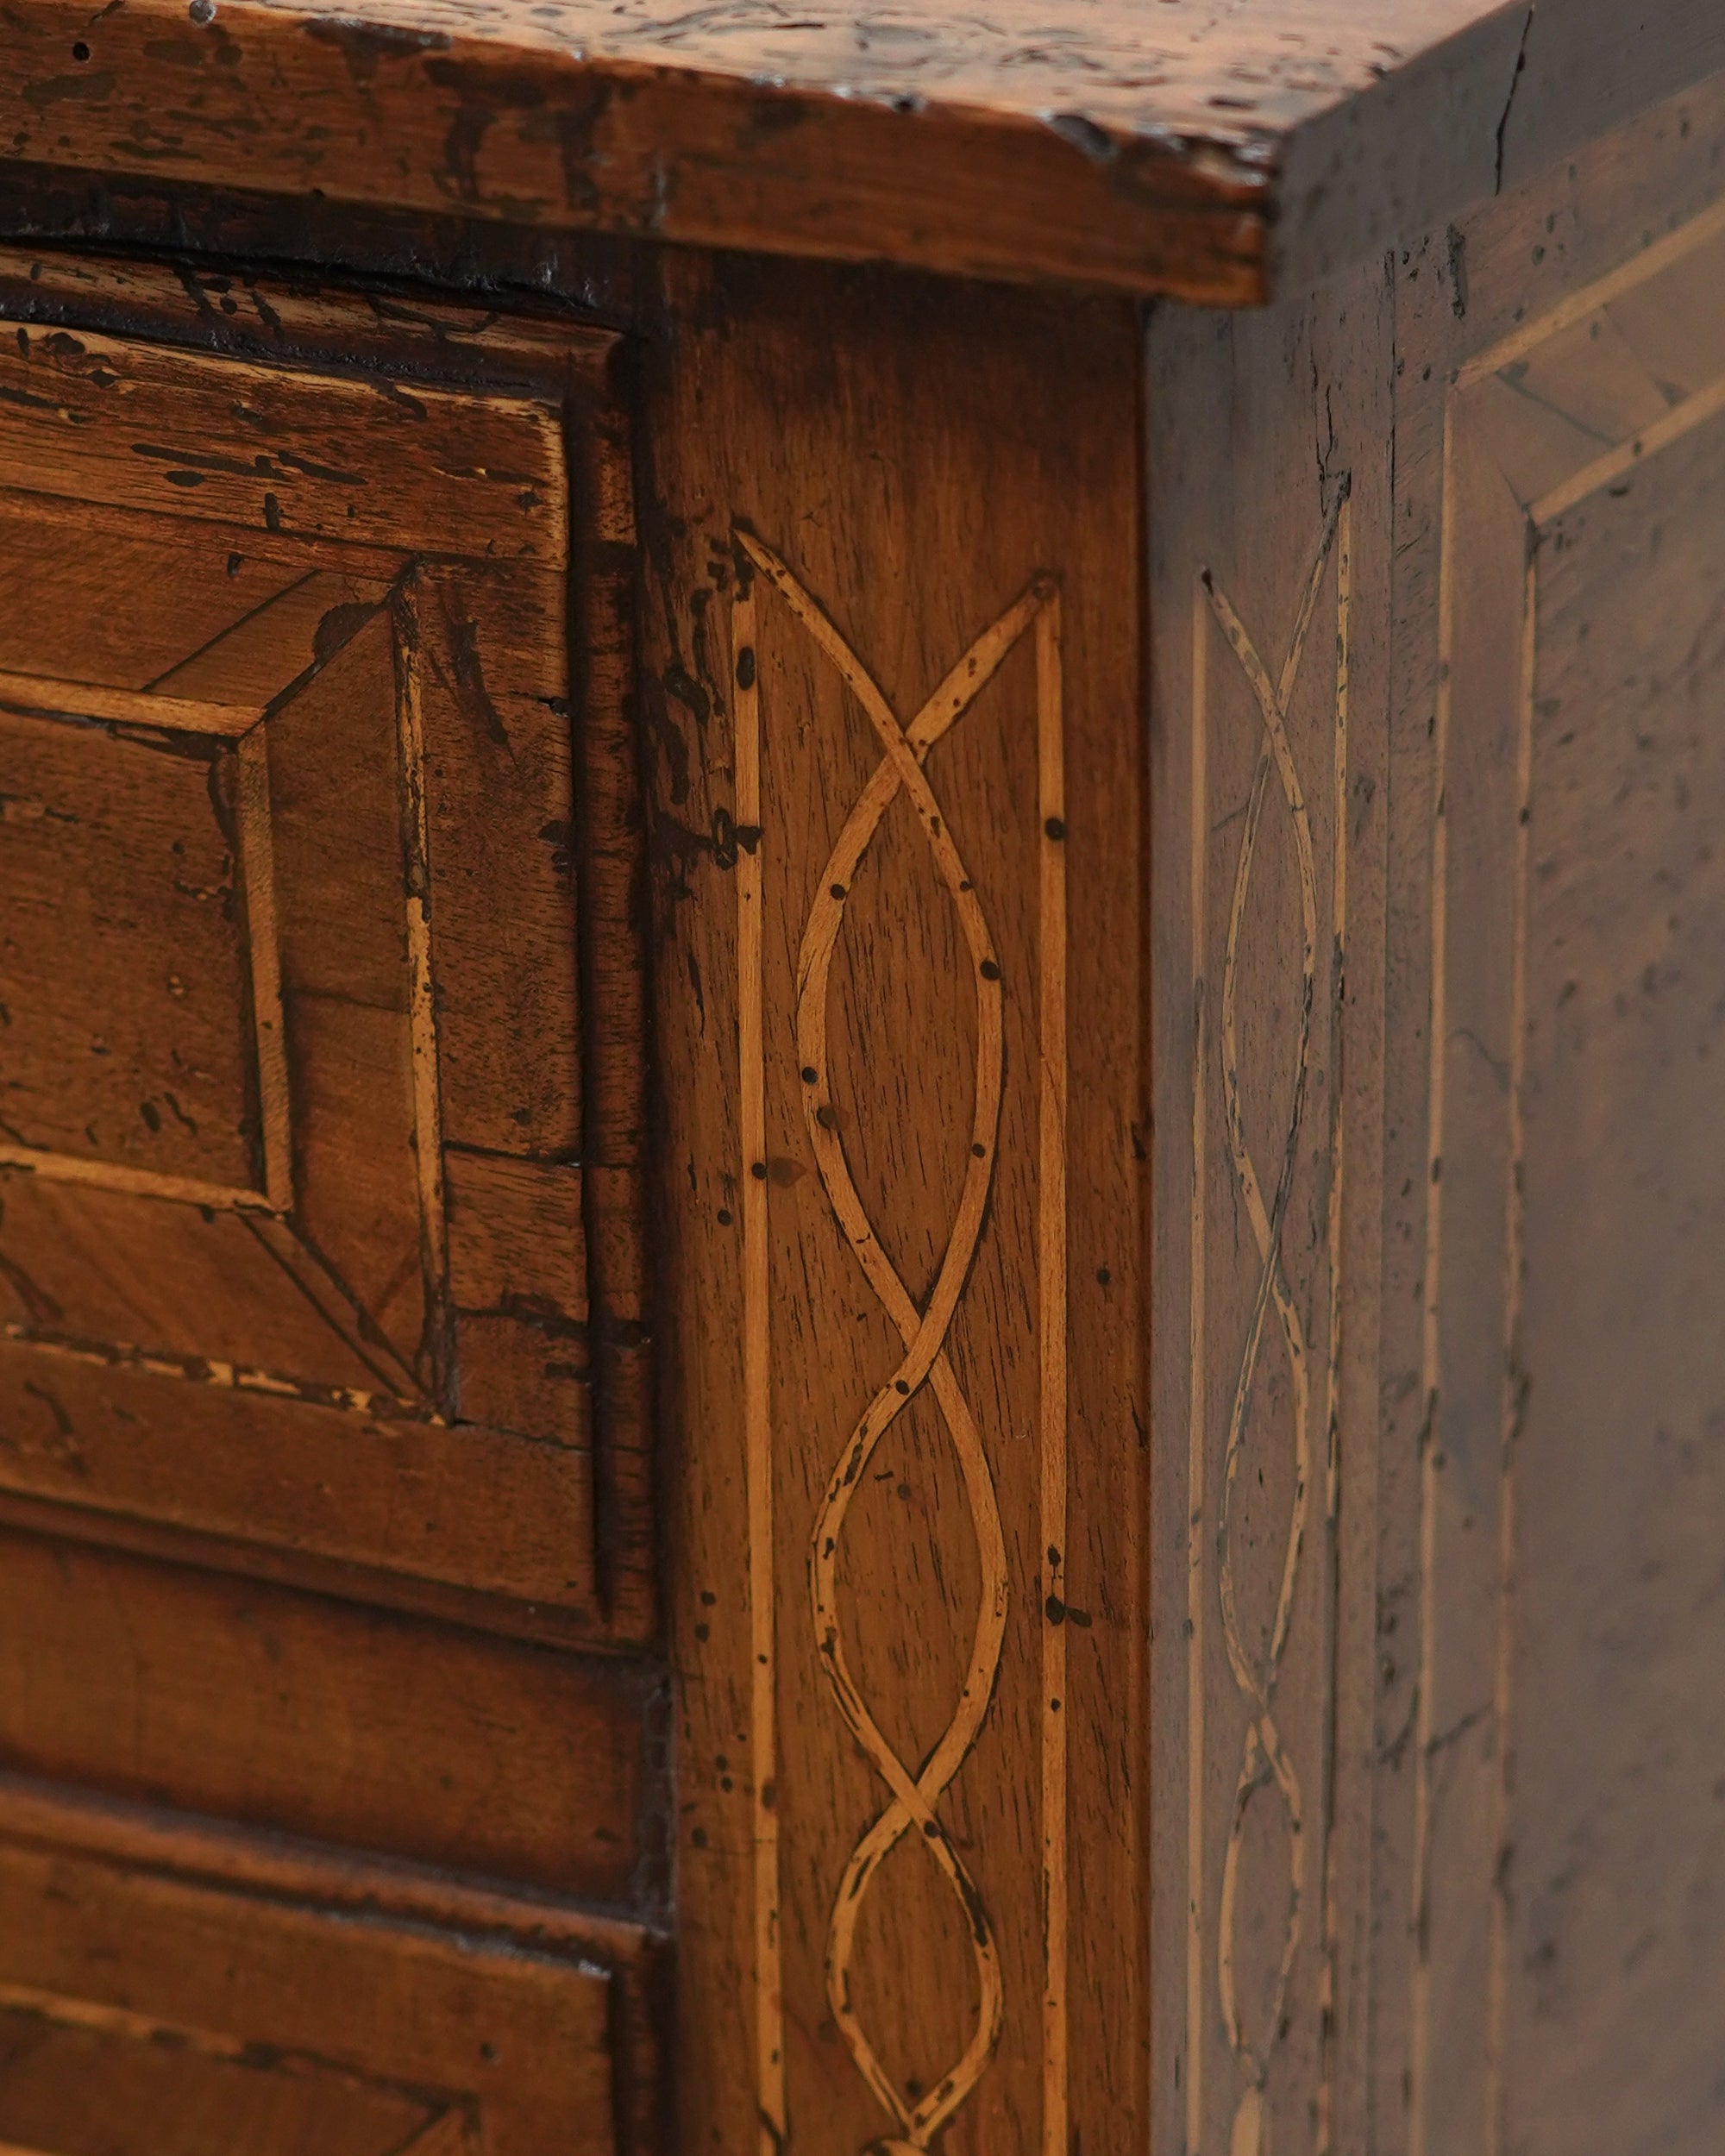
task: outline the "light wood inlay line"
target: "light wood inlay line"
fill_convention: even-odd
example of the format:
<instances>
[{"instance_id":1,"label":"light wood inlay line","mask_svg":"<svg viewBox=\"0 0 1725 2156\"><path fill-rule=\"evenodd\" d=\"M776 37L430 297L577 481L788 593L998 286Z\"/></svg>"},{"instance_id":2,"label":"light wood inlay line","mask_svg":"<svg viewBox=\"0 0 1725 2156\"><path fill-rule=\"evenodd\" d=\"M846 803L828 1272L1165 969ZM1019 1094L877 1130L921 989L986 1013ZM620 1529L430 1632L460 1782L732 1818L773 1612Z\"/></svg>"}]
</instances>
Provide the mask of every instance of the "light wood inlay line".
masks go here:
<instances>
[{"instance_id":1,"label":"light wood inlay line","mask_svg":"<svg viewBox=\"0 0 1725 2156\"><path fill-rule=\"evenodd\" d=\"M1452 390L1461 392L1510 365L1663 273L1714 239L1725 235L1725 198L1703 213L1628 260L1615 271L1576 291L1550 312L1520 327L1456 369Z\"/></svg>"},{"instance_id":2,"label":"light wood inlay line","mask_svg":"<svg viewBox=\"0 0 1725 2156\"><path fill-rule=\"evenodd\" d=\"M419 634L411 581L398 586L392 605L396 677L402 844L407 902L410 1015L415 1114L416 1158L420 1200L421 1257L428 1313L441 1313L447 1307L448 1242L435 987L432 968L429 820L424 783L424 743L420 680ZM450 1350L437 1318L428 1324L431 1365L430 1382L436 1398L444 1399Z\"/></svg>"},{"instance_id":3,"label":"light wood inlay line","mask_svg":"<svg viewBox=\"0 0 1725 2156\"><path fill-rule=\"evenodd\" d=\"M1067 2053L1068 1788L1067 1630L1064 1620L1068 1516L1067 1344L1068 1296L1066 1133L1068 1105L1066 854L1062 617L1057 591L1048 597L1037 617L1040 853L1038 936L1040 1025L1038 1230L1042 1545L1050 1564L1049 1596L1043 1628L1042 1796L1044 1846L1044 2156L1069 2156Z\"/></svg>"},{"instance_id":4,"label":"light wood inlay line","mask_svg":"<svg viewBox=\"0 0 1725 2156\"><path fill-rule=\"evenodd\" d=\"M1725 411L1725 378L1722 378L1672 408L1670 411L1629 440L1611 448L1532 504L1530 514L1534 524L1541 530L1591 495L1627 475L1647 460Z\"/></svg>"},{"instance_id":5,"label":"light wood inlay line","mask_svg":"<svg viewBox=\"0 0 1725 2156\"><path fill-rule=\"evenodd\" d=\"M1325 1681L1330 1702L1339 1696L1339 1531L1343 1467L1341 1391L1345 1333L1344 1262L1346 1149L1346 1010L1348 926L1347 885L1352 601L1352 500L1346 492L1340 505L1336 541L1338 619L1333 768L1329 1156L1330 1170L1327 1223L1329 1274L1323 1601ZM1340 1924L1333 1854L1337 1728L1333 1711L1324 1734L1323 1782L1319 1808L1323 1945L1320 1979L1321 2054L1316 2156L1329 2156L1334 2146L1334 2066L1339 2002L1337 1995Z\"/></svg>"},{"instance_id":6,"label":"light wood inlay line","mask_svg":"<svg viewBox=\"0 0 1725 2156\"><path fill-rule=\"evenodd\" d=\"M254 1190L168 1175L98 1159L37 1151L28 1147L0 1146L0 1169L32 1173L46 1181L72 1183L216 1210L270 1214L275 1211L269 1198Z\"/></svg>"},{"instance_id":7,"label":"light wood inlay line","mask_svg":"<svg viewBox=\"0 0 1725 2156\"><path fill-rule=\"evenodd\" d=\"M863 663L781 558L740 527L737 545L856 697L883 749L818 879L797 961L796 1043L806 1124L824 1190L870 1288L901 1335L905 1357L863 1409L818 1506L808 1550L811 1611L818 1650L839 1714L888 1789L890 1800L847 1859L833 1903L825 1954L829 2006L860 2074L897 2129L880 2150L925 2152L979 2084L999 2042L1006 2004L989 1914L936 1806L963 1766L991 1705L1004 1639L1009 1589L1006 1540L986 1449L944 1346L985 1223L996 1167L1004 1069L1004 981L983 911L923 768L932 748L969 708L1035 622L1038 716L1040 1056L1038 1277L1041 1305L1040 1523L1051 1556L1044 1645L1042 1897L1047 1934L1042 2014L1044 2147L1064 2149L1066 1876L1063 1610L1066 1466L1065 1049L1064 843L1058 590L1041 576L978 638L905 728ZM925 1307L919 1310L874 1231L851 1175L831 1102L827 1016L831 968L854 877L888 809L902 789L914 811L969 950L977 1015L975 1091L965 1176L950 1238ZM969 1664L951 1720L919 1773L898 1758L852 1674L839 1618L837 1557L851 1498L881 1438L925 1384L940 1408L961 1471L978 1550L982 1593ZM976 2024L962 2056L926 2093L906 2095L887 2072L851 2002L850 1970L862 1906L887 1856L913 1833L945 1876L963 1913L979 1983ZM739 962L743 971L744 1167L760 1217L758 1257L745 1201L746 1369L751 1477L771 1476L771 1428L764 1371L768 1338L759 866L746 843L739 859ZM760 708L753 655L754 598L746 591L732 613L738 697L738 824L765 850L759 787ZM762 1596L771 1593L771 1517L750 1539ZM762 2060L762 2087L784 2093Z\"/></svg>"},{"instance_id":8,"label":"light wood inlay line","mask_svg":"<svg viewBox=\"0 0 1725 2156\"><path fill-rule=\"evenodd\" d=\"M1223 1861L1216 1950L1221 2015L1242 2079L1229 2145L1238 2156L1256 2156L1269 2146L1270 2125L1265 2091L1271 2060L1282 2040L1286 2001L1303 1931L1307 1860L1304 1801L1294 1759L1274 1717L1274 1695L1291 1630L1311 1498L1310 1355L1304 1322L1283 1263L1282 1237L1292 1193L1309 1087L1318 950L1316 868L1311 821L1286 724L1326 573L1339 548L1335 787L1345 810L1348 615L1352 595L1346 515L1351 485L1344 475L1327 515L1280 677L1274 683L1231 599L1207 570L1200 586L1258 701L1264 729L1245 815L1228 919L1220 993L1220 1069L1230 1164L1259 1258L1260 1271L1232 1401L1217 1519L1218 1588L1224 1649L1249 1719ZM1302 933L1302 997L1285 1138L1270 1203L1247 1140L1240 1098L1238 1010L1239 967L1260 829L1273 773L1288 812L1299 877ZM1278 1596L1266 1652L1256 1658L1246 1640L1237 1603L1232 1514L1245 1457L1264 1327L1272 1307L1285 1344L1291 1391L1294 1485ZM1289 1908L1264 2036L1254 2041L1241 2013L1235 1960L1239 1870L1252 1799L1270 1786L1279 1794L1289 1827ZM1336 1396L1338 1332L1328 1339L1330 1450L1326 1477L1327 1534L1339 1498ZM1329 1200L1333 1307L1340 1207L1339 1110L1333 1094ZM1333 1691L1328 1679L1329 1626L1326 1614L1320 1740L1326 1759L1333 1739ZM1338 883L1333 997L1340 995L1346 902L1345 868ZM1209 840L1208 808L1198 802L1193 843L1201 853ZM1201 1425L1195 1450L1197 1474L1205 1472ZM1201 2044L1201 2020L1189 2033L1189 2051ZM1208 1072L1199 1064L1196 1089L1200 1102ZM1345 818L1334 835L1339 852L1345 845ZM1194 2119L1201 2147L1202 2107ZM1192 1882L1201 1908L1201 1873ZM1320 2089L1320 2119L1329 2109ZM1201 1338L1195 1359L1201 1376Z\"/></svg>"},{"instance_id":9,"label":"light wood inlay line","mask_svg":"<svg viewBox=\"0 0 1725 2156\"><path fill-rule=\"evenodd\" d=\"M787 2134L780 1940L775 1645L773 1618L775 1532L769 1357L770 1331L763 1028L762 872L765 837L761 834L760 731L756 608L751 575L740 574L731 614L737 825L757 835L753 844L739 844L737 865L742 1200L745 1316L743 1349L751 1666L751 1787L754 1834L756 2078L762 2156L779 2156Z\"/></svg>"},{"instance_id":10,"label":"light wood inlay line","mask_svg":"<svg viewBox=\"0 0 1725 2156\"><path fill-rule=\"evenodd\" d=\"M1435 1710L1436 1658L1437 1420L1440 1378L1443 1188L1447 1035L1447 789L1455 634L1455 398L1446 401L1441 473L1437 689L1433 720L1428 1062L1428 1132L1422 1319L1420 1539L1420 1669L1414 1708L1414 1833L1409 1925L1411 1937L1408 2156L1427 2156L1426 2095L1429 2077L1431 1978L1427 1921L1432 1856L1432 1751Z\"/></svg>"},{"instance_id":11,"label":"light wood inlay line","mask_svg":"<svg viewBox=\"0 0 1725 2156\"><path fill-rule=\"evenodd\" d=\"M1527 1018L1527 956L1534 705L1538 649L1538 553L1530 544L1525 581L1517 729L1517 808L1512 940L1509 1085L1509 1161L1505 1197L1506 1254L1503 1381L1501 1426L1502 1495L1499 1519L1499 1606L1493 1709L1497 1732L1495 1846L1508 1846L1511 1762L1509 1739L1513 1672L1513 1608L1515 1540L1515 1459L1525 1400L1521 1345L1525 1230L1525 1100ZM1510 1915L1506 1879L1498 1871L1493 1879L1487 2031L1486 2156L1502 2156L1505 2132L1505 2078Z\"/></svg>"},{"instance_id":12,"label":"light wood inlay line","mask_svg":"<svg viewBox=\"0 0 1725 2156\"><path fill-rule=\"evenodd\" d=\"M1195 584L1193 617L1193 695L1190 805L1193 1031L1192 1107L1193 1128L1190 1240L1188 1496L1188 1865L1186 2100L1186 2147L1193 2156L1202 2148L1203 2103L1206 1690L1206 1622L1208 1612L1206 1333L1208 1147L1208 724L1210 610L1207 585L1201 574Z\"/></svg>"},{"instance_id":13,"label":"light wood inlay line","mask_svg":"<svg viewBox=\"0 0 1725 2156\"><path fill-rule=\"evenodd\" d=\"M28 714L72 720L93 720L160 732L181 732L221 738L235 738L244 735L265 715L262 705L231 705L0 671L0 705Z\"/></svg>"},{"instance_id":14,"label":"light wood inlay line","mask_svg":"<svg viewBox=\"0 0 1725 2156\"><path fill-rule=\"evenodd\" d=\"M277 929L267 749L264 730L260 726L243 736L237 747L237 820L249 960L254 1029L257 1056L265 1188L272 1208L285 1213L292 1201L290 1095Z\"/></svg>"}]
</instances>

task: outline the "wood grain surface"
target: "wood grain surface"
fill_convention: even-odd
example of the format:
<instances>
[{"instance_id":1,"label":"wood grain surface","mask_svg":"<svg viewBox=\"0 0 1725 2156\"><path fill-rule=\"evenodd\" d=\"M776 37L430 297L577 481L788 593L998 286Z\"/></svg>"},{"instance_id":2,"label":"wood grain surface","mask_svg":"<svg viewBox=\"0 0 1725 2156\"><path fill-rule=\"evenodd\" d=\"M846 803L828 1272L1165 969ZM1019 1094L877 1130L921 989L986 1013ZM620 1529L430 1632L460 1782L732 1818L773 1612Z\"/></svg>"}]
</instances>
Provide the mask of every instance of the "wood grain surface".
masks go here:
<instances>
[{"instance_id":1,"label":"wood grain surface","mask_svg":"<svg viewBox=\"0 0 1725 2156\"><path fill-rule=\"evenodd\" d=\"M1142 2115L1146 2068L1144 1895L1144 1091L1136 485L1136 345L1124 310L1049 310L866 274L784 284L743 268L674 276L673 329L655 356L649 637L666 1307L675 1326L664 1376L680 1447L671 1548L679 1672L683 2146L1042 2151L1121 2145Z\"/></svg>"},{"instance_id":2,"label":"wood grain surface","mask_svg":"<svg viewBox=\"0 0 1725 2156\"><path fill-rule=\"evenodd\" d=\"M358 14L273 0L225 0L217 16L190 19L180 0L132 0L92 22L68 0L16 0L0 87L0 135L12 156L42 165L198 180L214 161L235 186L649 237L843 258L883 258L968 273L1065 278L1226 304L1261 299L1273 279L1292 287L1465 205L1725 63L1725 29L1708 0L1665 0L1635 14L1584 0L1376 0L1364 7L1330 0L1164 0L1154 8L1094 0L1056 22L1025 0L977 13L895 5L786 11L743 0L681 13L650 1L373 0Z\"/></svg>"},{"instance_id":3,"label":"wood grain surface","mask_svg":"<svg viewBox=\"0 0 1725 2156\"><path fill-rule=\"evenodd\" d=\"M423 2156L469 2156L481 2147L518 2156L553 2145L598 2156L637 2150L651 2113L637 2104L634 2078L653 2060L638 2020L651 1949L642 1935L595 1923L583 1941L558 1922L536 1924L532 1904L448 1890L441 1902L407 1877L329 1858L229 1848L220 1833L141 1827L125 1813L10 1783L0 1793L0 2127L16 2146L69 2156L129 2156L147 2120L149 2147L212 2156L243 2129L248 2148L303 2150L308 2136L348 2156L397 2149Z\"/></svg>"},{"instance_id":4,"label":"wood grain surface","mask_svg":"<svg viewBox=\"0 0 1725 2156\"><path fill-rule=\"evenodd\" d=\"M0 1662L0 1758L16 1771L473 1874L511 1879L617 1908L653 1900L650 1813L659 1800L646 1732L652 1677L605 1656L586 1660L208 1572L9 1532L1 1537L11 1651Z\"/></svg>"}]
</instances>

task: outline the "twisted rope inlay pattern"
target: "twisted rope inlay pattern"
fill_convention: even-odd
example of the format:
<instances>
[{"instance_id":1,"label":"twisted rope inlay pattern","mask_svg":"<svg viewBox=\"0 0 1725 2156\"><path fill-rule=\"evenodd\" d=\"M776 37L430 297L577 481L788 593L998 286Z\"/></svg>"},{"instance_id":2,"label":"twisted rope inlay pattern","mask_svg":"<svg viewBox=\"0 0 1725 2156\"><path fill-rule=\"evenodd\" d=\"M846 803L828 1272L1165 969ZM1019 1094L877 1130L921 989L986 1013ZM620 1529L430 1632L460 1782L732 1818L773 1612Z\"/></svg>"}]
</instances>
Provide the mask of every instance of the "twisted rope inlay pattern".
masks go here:
<instances>
[{"instance_id":1,"label":"twisted rope inlay pattern","mask_svg":"<svg viewBox=\"0 0 1725 2156\"><path fill-rule=\"evenodd\" d=\"M1288 714L1327 570L1344 523L1349 487L1344 478L1331 506L1305 586L1287 658L1274 682L1231 600L1207 570L1201 578L1210 607L1255 696L1263 727L1237 861L1227 924L1221 987L1220 1066L1229 1161L1260 1265L1231 1404L1217 1526L1221 1630L1231 1671L1249 1716L1225 1850L1219 1921L1218 1983L1223 2019L1243 2083L1231 2143L1234 2156L1268 2156L1269 2116L1264 2094L1272 2058L1283 2033L1289 1988L1302 1934L1307 1871L1304 1802L1299 1776L1275 1719L1275 1693L1287 1650L1308 1522L1312 1479L1310 1342L1283 1265L1282 1244L1308 1107L1318 950L1318 899L1312 824L1288 731ZM1273 774L1289 816L1299 887L1302 943L1300 999L1285 1132L1270 1194L1247 1140L1240 1095L1238 1012L1241 947L1263 821ZM1246 1639L1238 1603L1233 1539L1235 1497L1251 1436L1252 1403L1268 1322L1273 1311L1286 1358L1290 1388L1294 1481L1277 1599L1266 1645L1257 1652ZM1248 2031L1239 2002L1235 1951L1239 1875L1247 1820L1255 1797L1272 1788L1280 1800L1289 1834L1289 1902L1265 2028L1256 2037ZM1332 1445L1334 1438L1334 1364L1339 1335L1333 1282L1330 1349ZM1334 1453L1327 1478L1327 1506L1334 1507ZM1345 684L1345 650L1339 646L1339 684ZM1346 843L1339 824L1333 843Z\"/></svg>"},{"instance_id":2,"label":"twisted rope inlay pattern","mask_svg":"<svg viewBox=\"0 0 1725 2156\"><path fill-rule=\"evenodd\" d=\"M840 1714L888 1791L888 1801L845 1862L829 1922L825 1973L831 2012L857 2069L896 2130L875 2147L895 2156L925 2153L981 2081L1000 2039L1005 2009L1000 1962L990 1917L936 1806L962 1768L988 1714L1000 1661L1008 1601L1007 1558L996 1492L974 1413L948 1357L945 1344L982 1232L996 1168L1005 1062L1003 978L984 913L924 768L931 750L973 705L1023 636L1040 617L1057 645L1058 592L1040 577L971 646L907 725L902 726L866 667L783 561L750 531L738 530L738 544L850 688L878 736L882 755L848 816L820 875L801 938L797 970L796 1038L805 1119L821 1185L869 1285L900 1336L903 1357L863 1408L831 1476L813 1522L808 1564L811 1618L822 1667ZM850 1170L831 1103L828 1012L831 968L853 881L888 811L901 792L911 804L968 950L977 1014L974 1090L964 1183L932 1290L920 1309L875 1235ZM869 1708L852 1671L838 1616L837 1560L849 1508L883 1437L925 1387L937 1404L959 1466L977 1545L982 1591L969 1664L950 1721L919 1772L900 1758ZM853 2005L850 1979L860 1913L888 1856L912 1835L928 1851L963 1912L979 1985L976 2022L963 2053L925 2095L907 2096L888 2073Z\"/></svg>"}]
</instances>

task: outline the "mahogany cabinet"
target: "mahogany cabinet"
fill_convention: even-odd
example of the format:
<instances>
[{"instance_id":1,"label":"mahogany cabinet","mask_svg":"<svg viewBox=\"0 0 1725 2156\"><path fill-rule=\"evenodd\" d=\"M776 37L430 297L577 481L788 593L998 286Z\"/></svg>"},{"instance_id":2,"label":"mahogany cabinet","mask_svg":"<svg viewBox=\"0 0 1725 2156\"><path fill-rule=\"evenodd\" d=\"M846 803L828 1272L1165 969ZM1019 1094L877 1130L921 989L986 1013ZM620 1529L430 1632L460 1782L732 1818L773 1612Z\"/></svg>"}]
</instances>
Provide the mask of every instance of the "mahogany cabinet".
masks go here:
<instances>
[{"instance_id":1,"label":"mahogany cabinet","mask_svg":"<svg viewBox=\"0 0 1725 2156\"><path fill-rule=\"evenodd\" d=\"M1048 10L499 0L9 0L0 30L0 2149L41 2156L1713 2156L1725 2121L1725 15L1713 0L1080 0Z\"/></svg>"}]
</instances>

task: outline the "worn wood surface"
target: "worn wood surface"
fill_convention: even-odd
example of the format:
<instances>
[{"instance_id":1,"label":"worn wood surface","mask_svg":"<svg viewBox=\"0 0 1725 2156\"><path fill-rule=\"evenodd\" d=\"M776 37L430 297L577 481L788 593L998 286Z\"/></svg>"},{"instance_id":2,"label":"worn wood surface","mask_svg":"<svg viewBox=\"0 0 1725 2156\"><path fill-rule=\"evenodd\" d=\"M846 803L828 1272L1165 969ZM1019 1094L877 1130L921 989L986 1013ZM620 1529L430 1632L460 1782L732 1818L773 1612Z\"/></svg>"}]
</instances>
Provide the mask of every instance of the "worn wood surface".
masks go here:
<instances>
[{"instance_id":1,"label":"worn wood surface","mask_svg":"<svg viewBox=\"0 0 1725 2156\"><path fill-rule=\"evenodd\" d=\"M1720 1206L1716 701L1725 101L1716 84L1316 297L1262 318L1159 317L1151 335L1157 924L1157 2002L1159 2141L1198 2151L1311 2146L1415 2156L1710 2149L1719 2141L1720 1871L1719 1369L1708 1233ZM1333 836L1344 718L1350 843L1339 864ZM1317 562L1303 655L1283 670Z\"/></svg>"},{"instance_id":2,"label":"worn wood surface","mask_svg":"<svg viewBox=\"0 0 1725 2156\"><path fill-rule=\"evenodd\" d=\"M506 311L232 263L0 251L0 2144L106 2156L105 2120L150 2113L159 2147L530 2148L1372 2156L1710 2156L1718 2139L1718 1363L1707 1257L1725 1186L1715 1137L1717 767L1725 92L1703 86L1612 135L1610 122L1725 60L1715 9L1552 5L1085 10L1057 26L711 11L690 21L542 13L389 0L360 26L246 0L198 20L134 0L93 22L19 0L0 86L13 151L77 194L53 228L304 252L272 190L371 204L352 259L511 292ZM1020 292L872 266L786 269L777 250L1281 302L1256 317ZM759 255L586 251L587 228L744 243ZM249 197L135 205L219 164ZM676 1692L653 1657L663 1564Z\"/></svg>"},{"instance_id":3,"label":"worn wood surface","mask_svg":"<svg viewBox=\"0 0 1725 2156\"><path fill-rule=\"evenodd\" d=\"M68 0L16 0L0 85L0 135L12 156L44 165L198 180L215 162L235 186L564 228L595 227L662 240L912 263L960 273L1069 278L1227 304L1262 298L1272 278L1294 285L1459 207L1725 64L1725 29L1708 0L1663 0L1631 12L1592 0L1282 0L1245 9L1226 0L1094 0L1056 22L1026 0L978 13L921 7L786 11L743 0L690 12L649 1L372 0L359 12L267 0L226 0L218 16L189 19L180 0L132 0L92 22Z\"/></svg>"},{"instance_id":4,"label":"worn wood surface","mask_svg":"<svg viewBox=\"0 0 1725 2156\"><path fill-rule=\"evenodd\" d=\"M671 1554L679 1675L681 2147L1021 2151L1129 2146L1145 2090L1144 1568L1145 1069L1140 1036L1143 902L1134 337L1125 310L996 303L856 274L785 285L764 268L675 278L654 367L649 644L666 1307L675 1329L664 1376L680 1455Z\"/></svg>"}]
</instances>

